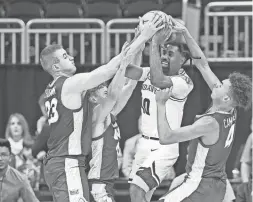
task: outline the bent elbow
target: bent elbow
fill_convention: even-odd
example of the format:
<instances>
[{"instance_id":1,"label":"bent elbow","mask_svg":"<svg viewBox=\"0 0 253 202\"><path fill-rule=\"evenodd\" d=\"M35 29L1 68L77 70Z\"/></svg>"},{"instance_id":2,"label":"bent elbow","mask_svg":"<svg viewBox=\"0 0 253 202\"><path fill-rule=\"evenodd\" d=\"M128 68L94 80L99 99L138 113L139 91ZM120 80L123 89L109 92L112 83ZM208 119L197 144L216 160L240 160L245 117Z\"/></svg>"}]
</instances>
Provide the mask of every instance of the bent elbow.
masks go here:
<instances>
[{"instance_id":1,"label":"bent elbow","mask_svg":"<svg viewBox=\"0 0 253 202\"><path fill-rule=\"evenodd\" d=\"M159 138L159 143L162 145L167 145L168 143L168 141L167 140L163 138Z\"/></svg>"},{"instance_id":2,"label":"bent elbow","mask_svg":"<svg viewBox=\"0 0 253 202\"><path fill-rule=\"evenodd\" d=\"M172 82L168 82L163 80L156 81L152 81L151 79L151 84L156 87L161 89L170 88L172 86Z\"/></svg>"}]
</instances>

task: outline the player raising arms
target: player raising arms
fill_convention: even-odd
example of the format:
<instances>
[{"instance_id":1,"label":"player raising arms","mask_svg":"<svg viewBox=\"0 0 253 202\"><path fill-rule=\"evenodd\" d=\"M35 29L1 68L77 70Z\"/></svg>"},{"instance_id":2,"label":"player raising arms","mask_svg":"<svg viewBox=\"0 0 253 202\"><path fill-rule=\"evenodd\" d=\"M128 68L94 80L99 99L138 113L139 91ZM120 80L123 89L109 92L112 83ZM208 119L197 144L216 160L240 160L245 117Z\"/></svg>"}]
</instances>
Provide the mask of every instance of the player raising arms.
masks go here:
<instances>
[{"instance_id":1,"label":"player raising arms","mask_svg":"<svg viewBox=\"0 0 253 202\"><path fill-rule=\"evenodd\" d=\"M165 29L156 33L152 39L151 46L151 67L142 68L139 73L135 70L135 75L139 75L139 80L144 81L142 88L142 131L143 133L138 146L129 179L131 202L137 202L150 201L153 193L156 188L166 176L169 171L176 161L179 154L178 144L166 146L160 145L157 128L157 119L155 95L160 89L160 88L173 87L173 96L166 103L166 112L168 121L175 129L180 127L182 119L184 105L187 99L187 97L193 88L193 84L188 76L181 67L189 58L188 52L184 49L183 45L173 46L167 46L163 43L170 33L169 26ZM161 56L160 53L160 47L162 47ZM127 75L132 72L130 70Z\"/></svg>"},{"instance_id":2,"label":"player raising arms","mask_svg":"<svg viewBox=\"0 0 253 202\"><path fill-rule=\"evenodd\" d=\"M113 190L114 180L119 177L119 173L117 157L117 147L119 147L120 132L116 120L116 116L124 107L137 84L137 81L131 79L124 87L125 79L125 72L128 65L131 62L127 54L123 55L119 69L108 87L105 83L93 89L89 90L89 99L93 104L94 107L93 112L92 149L92 157L90 163L90 170L88 176L91 192L95 202L110 202L115 201L113 197Z\"/></svg>"},{"instance_id":3,"label":"player raising arms","mask_svg":"<svg viewBox=\"0 0 253 202\"><path fill-rule=\"evenodd\" d=\"M237 115L235 107L241 107L247 109L250 107L252 100L252 85L249 77L239 73L231 73L229 77L221 82L211 70L209 66L206 58L203 53L186 28L181 24L173 20L176 32L182 33L192 54L200 58L195 60L194 63L201 73L206 82L212 91L211 97L212 99L212 105L204 114L196 117L195 122L191 125L175 129L166 121L165 104L170 97L170 88L156 93L158 120L157 118L158 132L161 144L167 145L190 140L188 156L186 168L187 175L183 183L178 187L160 199L160 202L214 202L222 202L226 191L226 180L227 178L225 170L226 162L231 150L234 139L234 134Z\"/></svg>"},{"instance_id":4,"label":"player raising arms","mask_svg":"<svg viewBox=\"0 0 253 202\"><path fill-rule=\"evenodd\" d=\"M40 59L43 69L51 75L54 79L47 87L45 91L45 104L48 115L48 122L50 126L50 136L48 142L48 153L44 163L45 167L44 171L45 175L45 179L52 193L55 202L64 202L89 201L89 191L87 177L85 173L86 161L87 156L91 148L92 111L88 99L87 95L82 96L86 91L95 87L106 81L114 76L120 63L121 55L114 57L108 64L104 65L89 73L81 73L73 75L76 70L74 63L73 57L69 56L63 48L59 45L50 45L44 49L41 53ZM129 47L128 54L132 57L138 52L142 45L154 35L162 26L157 27L162 21L157 17L145 25L143 31L139 36Z\"/></svg>"}]
</instances>

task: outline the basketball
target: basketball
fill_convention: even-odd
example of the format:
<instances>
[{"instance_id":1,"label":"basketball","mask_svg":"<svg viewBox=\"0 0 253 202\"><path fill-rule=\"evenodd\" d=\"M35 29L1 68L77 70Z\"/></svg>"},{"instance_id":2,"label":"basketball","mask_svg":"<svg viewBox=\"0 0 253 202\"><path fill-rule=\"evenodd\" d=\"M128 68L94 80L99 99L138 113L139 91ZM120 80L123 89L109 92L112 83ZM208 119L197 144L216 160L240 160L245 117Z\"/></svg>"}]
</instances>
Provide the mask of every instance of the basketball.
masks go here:
<instances>
[{"instance_id":1,"label":"basketball","mask_svg":"<svg viewBox=\"0 0 253 202\"><path fill-rule=\"evenodd\" d=\"M143 21L143 25L141 25L140 23L139 25L140 31L141 29L142 31L143 27L144 24L148 22L149 21L151 21L154 17L154 16L158 15L163 19L162 24L168 23L172 24L170 17L171 16L169 16L165 13L161 11L150 11L148 12L144 15L142 17Z\"/></svg>"}]
</instances>

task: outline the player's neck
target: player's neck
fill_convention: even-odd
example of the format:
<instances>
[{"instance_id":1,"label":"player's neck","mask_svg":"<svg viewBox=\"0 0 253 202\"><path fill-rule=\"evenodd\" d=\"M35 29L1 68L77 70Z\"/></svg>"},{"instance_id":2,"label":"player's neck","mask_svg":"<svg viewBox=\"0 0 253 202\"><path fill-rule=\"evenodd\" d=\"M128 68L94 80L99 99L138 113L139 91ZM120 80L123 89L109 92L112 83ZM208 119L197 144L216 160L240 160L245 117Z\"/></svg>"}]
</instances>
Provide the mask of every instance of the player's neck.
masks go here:
<instances>
[{"instance_id":1,"label":"player's neck","mask_svg":"<svg viewBox=\"0 0 253 202\"><path fill-rule=\"evenodd\" d=\"M53 75L54 80L55 80L60 77L62 76L67 77L71 77L72 75L62 72L58 72Z\"/></svg>"},{"instance_id":2,"label":"player's neck","mask_svg":"<svg viewBox=\"0 0 253 202\"><path fill-rule=\"evenodd\" d=\"M209 112L212 112L210 113L220 111L227 112L229 112L234 108L229 105L227 105L225 106L220 104L214 103L213 104L209 110Z\"/></svg>"},{"instance_id":3,"label":"player's neck","mask_svg":"<svg viewBox=\"0 0 253 202\"><path fill-rule=\"evenodd\" d=\"M172 76L180 74L179 73L179 71L177 70L170 69L168 73L167 72L167 76Z\"/></svg>"}]
</instances>

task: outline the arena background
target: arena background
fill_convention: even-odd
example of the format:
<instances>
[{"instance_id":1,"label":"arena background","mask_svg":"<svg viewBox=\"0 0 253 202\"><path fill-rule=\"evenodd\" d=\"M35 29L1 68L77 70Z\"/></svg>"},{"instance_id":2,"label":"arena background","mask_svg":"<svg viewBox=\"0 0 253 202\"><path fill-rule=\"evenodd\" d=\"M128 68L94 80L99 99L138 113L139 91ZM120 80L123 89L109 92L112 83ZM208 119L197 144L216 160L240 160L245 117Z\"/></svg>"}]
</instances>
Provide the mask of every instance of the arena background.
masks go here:
<instances>
[{"instance_id":1,"label":"arena background","mask_svg":"<svg viewBox=\"0 0 253 202\"><path fill-rule=\"evenodd\" d=\"M55 43L61 43L72 55L76 55L75 61L78 67L78 72L87 72L108 61L111 57L119 52L122 45L126 39L130 40L133 36L133 29L137 24L137 17L150 10L163 10L174 17L183 19L195 38L200 44L210 61L210 66L219 79L224 79L232 72L236 71L252 76L252 8L251 1L224 2L211 5L209 0L197 1L176 1L170 0L166 1L130 0L87 1L84 6L82 0L66 0L62 1L52 0L42 4L40 0L16 0L4 1L0 0L0 98L0 135L4 137L7 120L10 114L17 112L22 113L28 121L32 135L36 129L36 123L41 114L38 103L38 99L51 79L42 69L39 63L39 53L46 44ZM210 103L210 91L197 70L188 64L185 68L194 82L194 90L190 95L184 109L183 125L191 124L196 114L203 113ZM127 105L117 118L122 133L121 147L123 148L125 140L137 134L137 121L141 111L141 96L140 91L141 83L140 81ZM235 134L235 142L227 164L228 177L232 178L232 171L237 153L240 147L246 140L251 131L250 127L252 111L245 112L239 109L237 126ZM187 143L181 143L180 148L180 156L175 168L177 175L184 172ZM148 53L143 60L143 66L148 65ZM28 21L34 18L41 18L36 21ZM111 18L117 20L110 23Z\"/></svg>"}]
</instances>

